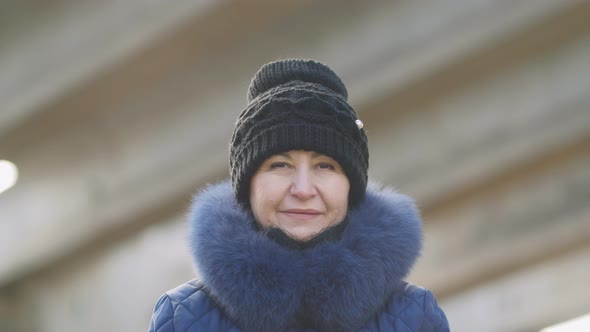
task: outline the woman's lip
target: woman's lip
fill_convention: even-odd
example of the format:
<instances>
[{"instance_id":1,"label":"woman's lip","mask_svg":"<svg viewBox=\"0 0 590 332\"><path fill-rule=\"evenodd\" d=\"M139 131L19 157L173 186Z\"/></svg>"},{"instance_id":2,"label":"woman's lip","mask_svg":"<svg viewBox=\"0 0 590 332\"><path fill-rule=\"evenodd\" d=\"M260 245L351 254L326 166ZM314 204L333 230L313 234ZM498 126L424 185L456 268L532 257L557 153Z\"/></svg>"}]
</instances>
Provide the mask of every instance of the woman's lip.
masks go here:
<instances>
[{"instance_id":1,"label":"woman's lip","mask_svg":"<svg viewBox=\"0 0 590 332\"><path fill-rule=\"evenodd\" d=\"M312 209L289 209L287 210L286 210L281 211L285 213L296 214L301 214L316 215L320 214L320 212L316 210Z\"/></svg>"},{"instance_id":2,"label":"woman's lip","mask_svg":"<svg viewBox=\"0 0 590 332\"><path fill-rule=\"evenodd\" d=\"M281 211L281 212L290 218L300 220L308 220L312 219L321 214L320 212L316 210L306 209L289 209L291 210L287 210Z\"/></svg>"}]
</instances>

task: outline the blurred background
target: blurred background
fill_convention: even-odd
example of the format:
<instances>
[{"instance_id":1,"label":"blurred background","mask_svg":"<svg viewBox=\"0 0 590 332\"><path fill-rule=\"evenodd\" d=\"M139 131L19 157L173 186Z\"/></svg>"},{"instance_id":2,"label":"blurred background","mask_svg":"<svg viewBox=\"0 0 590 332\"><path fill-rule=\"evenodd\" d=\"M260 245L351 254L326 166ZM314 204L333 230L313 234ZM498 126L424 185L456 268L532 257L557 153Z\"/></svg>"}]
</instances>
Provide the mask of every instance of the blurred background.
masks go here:
<instances>
[{"instance_id":1,"label":"blurred background","mask_svg":"<svg viewBox=\"0 0 590 332\"><path fill-rule=\"evenodd\" d=\"M202 186L228 177L228 144L234 121L246 103L246 92L250 79L262 64L280 58L300 57L318 59L332 67L348 85L349 100L362 118L370 141L370 177L415 197L423 213L425 237L424 254L408 280L433 290L447 314L453 331L534 331L590 312L590 43L590 1L559 0L347 1L128 0L124 1L12 0L0 1L0 161L0 182L12 187L0 193L0 332L146 331L155 302L163 292L195 276L185 240L185 218L192 194Z\"/></svg>"}]
</instances>

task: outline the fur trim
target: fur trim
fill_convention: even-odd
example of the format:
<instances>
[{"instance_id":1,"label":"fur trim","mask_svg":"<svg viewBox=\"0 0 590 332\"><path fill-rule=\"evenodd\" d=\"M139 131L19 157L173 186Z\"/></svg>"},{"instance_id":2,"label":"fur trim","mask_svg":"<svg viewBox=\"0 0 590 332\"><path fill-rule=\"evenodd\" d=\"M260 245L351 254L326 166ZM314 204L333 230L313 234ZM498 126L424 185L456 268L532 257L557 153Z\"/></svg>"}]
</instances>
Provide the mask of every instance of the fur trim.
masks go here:
<instances>
[{"instance_id":1,"label":"fur trim","mask_svg":"<svg viewBox=\"0 0 590 332\"><path fill-rule=\"evenodd\" d=\"M321 243L305 250L292 250L279 245L251 227L251 215L239 206L235 200L231 185L228 181L206 187L199 195L195 195L189 219L189 240L195 265L202 282L208 290L210 295L228 316L241 327L250 331L281 331L293 326L304 317L317 329L335 331L356 330L373 317L384 305L409 272L419 255L422 241L421 221L412 199L393 191L370 184L365 198L360 207L349 212L349 224L338 242Z\"/></svg>"}]
</instances>

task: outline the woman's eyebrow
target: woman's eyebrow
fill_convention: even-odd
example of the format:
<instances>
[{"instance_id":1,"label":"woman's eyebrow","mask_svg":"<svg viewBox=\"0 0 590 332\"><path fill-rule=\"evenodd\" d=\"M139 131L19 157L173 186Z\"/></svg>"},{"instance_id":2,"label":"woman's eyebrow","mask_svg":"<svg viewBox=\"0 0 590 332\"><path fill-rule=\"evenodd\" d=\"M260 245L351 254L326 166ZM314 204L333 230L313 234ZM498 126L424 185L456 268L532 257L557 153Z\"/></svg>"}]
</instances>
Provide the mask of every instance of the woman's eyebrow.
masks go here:
<instances>
[{"instance_id":1,"label":"woman's eyebrow","mask_svg":"<svg viewBox=\"0 0 590 332\"><path fill-rule=\"evenodd\" d=\"M315 152L312 152L312 158L324 157L328 157L328 158L330 157L326 155L318 152L313 151Z\"/></svg>"},{"instance_id":2,"label":"woman's eyebrow","mask_svg":"<svg viewBox=\"0 0 590 332\"><path fill-rule=\"evenodd\" d=\"M291 160L292 159L289 153L287 152L284 152L276 154L283 157L284 157Z\"/></svg>"}]
</instances>

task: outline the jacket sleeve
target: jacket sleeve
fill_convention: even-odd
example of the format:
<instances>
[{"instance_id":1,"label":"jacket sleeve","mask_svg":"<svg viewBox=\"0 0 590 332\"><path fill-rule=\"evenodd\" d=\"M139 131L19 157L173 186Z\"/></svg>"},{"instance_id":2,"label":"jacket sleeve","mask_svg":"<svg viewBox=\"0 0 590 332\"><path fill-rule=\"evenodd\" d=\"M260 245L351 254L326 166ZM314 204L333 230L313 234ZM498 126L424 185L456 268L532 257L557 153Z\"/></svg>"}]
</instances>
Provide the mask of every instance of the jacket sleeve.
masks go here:
<instances>
[{"instance_id":1,"label":"jacket sleeve","mask_svg":"<svg viewBox=\"0 0 590 332\"><path fill-rule=\"evenodd\" d=\"M163 294L157 302L153 313L149 328L149 332L176 332L173 324L174 311L171 300L167 294Z\"/></svg>"},{"instance_id":2,"label":"jacket sleeve","mask_svg":"<svg viewBox=\"0 0 590 332\"><path fill-rule=\"evenodd\" d=\"M424 300L423 304L424 322L419 332L448 332L450 331L448 322L445 314L439 306L435 298L431 292L427 290L424 290Z\"/></svg>"},{"instance_id":3,"label":"jacket sleeve","mask_svg":"<svg viewBox=\"0 0 590 332\"><path fill-rule=\"evenodd\" d=\"M376 327L366 329L369 331L400 331L423 332L448 332L450 331L447 319L432 293L428 290L412 284L404 283L393 296L389 302L378 316L374 324Z\"/></svg>"}]
</instances>

